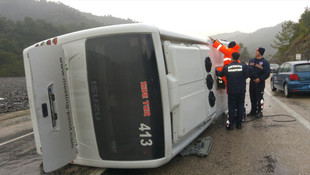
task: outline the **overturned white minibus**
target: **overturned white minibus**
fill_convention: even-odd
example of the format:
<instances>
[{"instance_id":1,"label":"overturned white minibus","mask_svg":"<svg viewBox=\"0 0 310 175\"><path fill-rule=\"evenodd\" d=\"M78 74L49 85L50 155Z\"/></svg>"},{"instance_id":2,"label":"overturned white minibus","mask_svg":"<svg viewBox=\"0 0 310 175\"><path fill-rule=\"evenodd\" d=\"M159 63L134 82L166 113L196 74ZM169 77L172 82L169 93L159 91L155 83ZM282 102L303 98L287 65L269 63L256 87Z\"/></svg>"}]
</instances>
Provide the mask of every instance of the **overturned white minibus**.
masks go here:
<instances>
[{"instance_id":1,"label":"overturned white minibus","mask_svg":"<svg viewBox=\"0 0 310 175\"><path fill-rule=\"evenodd\" d=\"M114 168L145 168L158 167L166 163L181 151L211 124L212 120L221 115L227 108L227 98L225 89L218 89L215 80L215 67L223 65L222 54L212 47L210 41L166 31L145 24L128 24L96 28L72 33L56 37L39 43L24 49L24 61L31 115L37 152L42 155L44 171L49 172L57 169L69 163L99 167Z\"/></svg>"}]
</instances>

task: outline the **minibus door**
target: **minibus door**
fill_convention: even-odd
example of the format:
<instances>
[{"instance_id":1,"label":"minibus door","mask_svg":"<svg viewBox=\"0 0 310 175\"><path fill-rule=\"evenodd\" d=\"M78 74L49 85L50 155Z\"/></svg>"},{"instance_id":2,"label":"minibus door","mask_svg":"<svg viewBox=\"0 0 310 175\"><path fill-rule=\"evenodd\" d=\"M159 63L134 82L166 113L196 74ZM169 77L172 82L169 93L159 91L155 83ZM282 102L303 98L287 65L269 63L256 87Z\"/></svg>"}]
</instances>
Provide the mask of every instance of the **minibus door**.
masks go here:
<instances>
[{"instance_id":1,"label":"minibus door","mask_svg":"<svg viewBox=\"0 0 310 175\"><path fill-rule=\"evenodd\" d=\"M41 144L41 148L43 160L43 167L45 172L50 172L59 168L67 164L76 158L75 137L74 127L72 121L67 76L66 67L64 59L64 52L61 46L45 46L31 49L28 53L28 57L32 74L32 84L35 108Z\"/></svg>"}]
</instances>

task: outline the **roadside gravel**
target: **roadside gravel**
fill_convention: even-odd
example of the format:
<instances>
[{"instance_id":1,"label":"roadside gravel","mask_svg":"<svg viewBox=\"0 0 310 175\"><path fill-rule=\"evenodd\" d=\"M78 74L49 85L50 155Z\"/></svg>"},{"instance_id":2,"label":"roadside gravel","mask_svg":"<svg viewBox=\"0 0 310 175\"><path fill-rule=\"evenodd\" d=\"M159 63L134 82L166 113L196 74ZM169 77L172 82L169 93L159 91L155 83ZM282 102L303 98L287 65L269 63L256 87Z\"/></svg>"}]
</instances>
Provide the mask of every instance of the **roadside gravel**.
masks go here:
<instances>
[{"instance_id":1,"label":"roadside gravel","mask_svg":"<svg viewBox=\"0 0 310 175\"><path fill-rule=\"evenodd\" d=\"M29 108L28 98L26 86L26 81L25 77L0 77L0 115L2 115L5 113L13 112L18 111L30 109Z\"/></svg>"}]
</instances>

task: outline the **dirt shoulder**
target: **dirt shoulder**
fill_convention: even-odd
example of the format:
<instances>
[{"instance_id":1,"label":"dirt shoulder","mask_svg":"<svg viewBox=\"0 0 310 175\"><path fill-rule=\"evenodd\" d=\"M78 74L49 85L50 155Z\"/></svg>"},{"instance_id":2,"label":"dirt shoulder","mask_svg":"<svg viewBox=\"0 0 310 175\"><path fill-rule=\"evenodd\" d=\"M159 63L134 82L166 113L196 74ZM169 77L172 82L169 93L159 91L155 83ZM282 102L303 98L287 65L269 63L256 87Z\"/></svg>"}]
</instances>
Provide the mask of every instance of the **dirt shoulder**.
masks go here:
<instances>
[{"instance_id":1,"label":"dirt shoulder","mask_svg":"<svg viewBox=\"0 0 310 175\"><path fill-rule=\"evenodd\" d=\"M29 110L25 110L23 111L19 111L10 113L2 114L0 118L0 138L1 142L4 142L22 135L32 132L32 126L30 114Z\"/></svg>"}]
</instances>

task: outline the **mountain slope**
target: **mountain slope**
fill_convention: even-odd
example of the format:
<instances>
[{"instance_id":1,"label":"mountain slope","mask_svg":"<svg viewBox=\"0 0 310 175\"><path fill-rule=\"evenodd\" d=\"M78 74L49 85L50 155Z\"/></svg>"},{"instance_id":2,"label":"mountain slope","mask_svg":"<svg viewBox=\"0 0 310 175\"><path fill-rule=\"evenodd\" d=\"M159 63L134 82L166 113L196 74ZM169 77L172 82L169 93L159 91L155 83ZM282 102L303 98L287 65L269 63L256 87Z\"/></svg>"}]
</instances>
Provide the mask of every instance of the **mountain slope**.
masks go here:
<instances>
[{"instance_id":1,"label":"mountain slope","mask_svg":"<svg viewBox=\"0 0 310 175\"><path fill-rule=\"evenodd\" d=\"M276 63L281 64L284 62L289 61L295 61L296 59L296 54L301 54L301 59L304 60L310 60L310 32L307 36L296 39L288 49L288 50L285 51L284 56L277 58L278 57L274 57L271 61Z\"/></svg>"},{"instance_id":2,"label":"mountain slope","mask_svg":"<svg viewBox=\"0 0 310 175\"><path fill-rule=\"evenodd\" d=\"M130 23L134 23L134 21L130 19L123 19L110 16L96 16L89 13L84 13L65 5L61 3L49 2L44 1L26 0L0 0L0 15L5 17L14 21L23 21L25 17L29 17L35 20L39 19L43 19L49 23L56 25L78 25L76 24L93 27L105 25L119 24Z\"/></svg>"},{"instance_id":3,"label":"mountain slope","mask_svg":"<svg viewBox=\"0 0 310 175\"><path fill-rule=\"evenodd\" d=\"M24 76L24 69L22 52L24 48L37 42L51 37L58 36L63 34L94 27L118 24L133 23L133 20L116 18L111 16L98 17L88 13L84 13L60 3L51 2L47 2L44 0L39 1L31 0L0 0L0 73L0 77L17 76Z\"/></svg>"},{"instance_id":4,"label":"mountain slope","mask_svg":"<svg viewBox=\"0 0 310 175\"><path fill-rule=\"evenodd\" d=\"M279 24L273 27L263 28L256 31L252 33L247 33L237 32L221 34L216 35L212 36L214 38L221 39L229 41L234 41L238 43L243 43L250 53L250 55L254 56L256 48L260 47L264 47L266 50L264 55L266 59L269 59L278 51L270 46L273 42L274 38L275 35L282 30L282 23Z\"/></svg>"}]
</instances>

